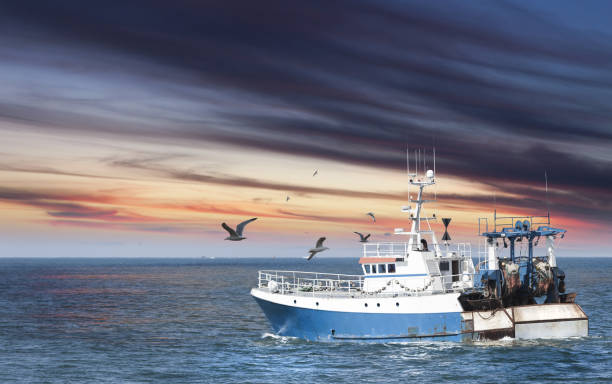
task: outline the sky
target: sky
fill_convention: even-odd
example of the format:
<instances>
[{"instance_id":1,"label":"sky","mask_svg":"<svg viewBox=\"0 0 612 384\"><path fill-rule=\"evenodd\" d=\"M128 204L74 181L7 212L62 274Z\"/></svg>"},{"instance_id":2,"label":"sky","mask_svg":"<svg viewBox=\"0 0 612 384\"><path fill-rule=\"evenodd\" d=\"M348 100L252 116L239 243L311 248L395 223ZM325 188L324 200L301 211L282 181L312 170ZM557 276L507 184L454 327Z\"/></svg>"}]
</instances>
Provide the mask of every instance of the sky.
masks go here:
<instances>
[{"instance_id":1,"label":"sky","mask_svg":"<svg viewBox=\"0 0 612 384\"><path fill-rule=\"evenodd\" d=\"M475 253L478 245L478 218L507 215L545 215L549 207L553 225L569 230L558 251L560 256L608 256L612 224L612 26L609 22L612 5L606 1L500 1L222 1L19 1L0 2L0 257L29 256L302 257L320 236L327 236L328 256L360 256L361 247L352 231L372 233L372 241L405 241L388 233L410 226L400 207L407 204L408 189L405 151L420 151L428 169L433 167L432 149L436 150L436 186L428 195L427 212L452 219L449 231L454 242L471 242ZM248 225L243 242L225 242L224 221L232 226L253 216L259 219ZM365 214L375 212L375 225ZM441 231L440 221L431 226Z\"/></svg>"}]
</instances>

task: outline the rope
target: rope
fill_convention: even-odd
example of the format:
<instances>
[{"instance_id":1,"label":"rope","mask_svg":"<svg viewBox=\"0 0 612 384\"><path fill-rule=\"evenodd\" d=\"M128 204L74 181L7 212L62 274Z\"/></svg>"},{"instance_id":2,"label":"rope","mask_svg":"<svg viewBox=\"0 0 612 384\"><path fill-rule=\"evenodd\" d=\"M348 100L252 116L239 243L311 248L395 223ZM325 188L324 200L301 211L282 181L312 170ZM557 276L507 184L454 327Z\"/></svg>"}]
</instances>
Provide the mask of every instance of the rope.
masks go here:
<instances>
[{"instance_id":1,"label":"rope","mask_svg":"<svg viewBox=\"0 0 612 384\"><path fill-rule=\"evenodd\" d=\"M498 311L503 309L502 307L498 307L492 311L491 315L487 317L484 317L484 316L479 313L481 312L476 312L481 319L486 320L490 319L495 316L495 315Z\"/></svg>"}]
</instances>

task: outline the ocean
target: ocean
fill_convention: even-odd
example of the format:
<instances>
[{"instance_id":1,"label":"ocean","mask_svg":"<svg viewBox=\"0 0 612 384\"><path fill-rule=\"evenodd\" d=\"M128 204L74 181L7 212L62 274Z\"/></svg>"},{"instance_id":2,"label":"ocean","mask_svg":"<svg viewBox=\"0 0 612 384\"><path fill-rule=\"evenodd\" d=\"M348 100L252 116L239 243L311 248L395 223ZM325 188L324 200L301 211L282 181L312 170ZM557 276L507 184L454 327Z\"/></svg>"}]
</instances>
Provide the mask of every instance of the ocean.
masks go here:
<instances>
[{"instance_id":1,"label":"ocean","mask_svg":"<svg viewBox=\"0 0 612 384\"><path fill-rule=\"evenodd\" d=\"M578 291L577 301L590 317L590 337L556 340L476 342L336 343L310 342L273 335L263 314L248 292L256 283L258 269L312 270L345 273L360 273L355 259L328 259L321 257L310 262L300 259L175 259L128 258L0 259L0 383L347 383L370 382L398 383L485 382L525 383L599 383L612 381L612 258L560 258L557 263L566 273L567 291Z\"/></svg>"}]
</instances>

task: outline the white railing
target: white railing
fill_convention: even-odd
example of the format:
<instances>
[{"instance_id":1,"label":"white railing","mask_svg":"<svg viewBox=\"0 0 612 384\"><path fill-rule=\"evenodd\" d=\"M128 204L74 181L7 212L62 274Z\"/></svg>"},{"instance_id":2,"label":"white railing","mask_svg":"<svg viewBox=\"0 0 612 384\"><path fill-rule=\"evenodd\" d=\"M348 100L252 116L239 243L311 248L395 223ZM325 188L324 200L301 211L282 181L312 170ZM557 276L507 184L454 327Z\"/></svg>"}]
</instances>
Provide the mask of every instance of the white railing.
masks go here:
<instances>
[{"instance_id":1,"label":"white railing","mask_svg":"<svg viewBox=\"0 0 612 384\"><path fill-rule=\"evenodd\" d=\"M367 243L363 244L363 257L399 257L403 258L407 255L409 248L409 243L388 242L386 243Z\"/></svg>"},{"instance_id":2,"label":"white railing","mask_svg":"<svg viewBox=\"0 0 612 384\"><path fill-rule=\"evenodd\" d=\"M401 258L406 257L410 249L409 243L389 242L384 243L367 243L363 244L363 257L397 257ZM471 258L472 254L471 243L458 243L453 247L437 244L439 245L434 245L444 256L448 253L452 253L465 258ZM412 250L416 250L415 245L413 245Z\"/></svg>"},{"instance_id":3,"label":"white railing","mask_svg":"<svg viewBox=\"0 0 612 384\"><path fill-rule=\"evenodd\" d=\"M462 287L465 288L473 288L474 273L462 273L454 275L445 275L435 277L439 278L442 284L443 289L445 292L449 292L454 291Z\"/></svg>"},{"instance_id":4,"label":"white railing","mask_svg":"<svg viewBox=\"0 0 612 384\"><path fill-rule=\"evenodd\" d=\"M469 258L472 256L471 243L458 243L457 246L457 254L462 257Z\"/></svg>"},{"instance_id":5,"label":"white railing","mask_svg":"<svg viewBox=\"0 0 612 384\"><path fill-rule=\"evenodd\" d=\"M444 256L448 256L450 254L461 257L465 259L471 259L472 255L471 243L457 243L453 246L445 245L440 245L440 253Z\"/></svg>"},{"instance_id":6,"label":"white railing","mask_svg":"<svg viewBox=\"0 0 612 384\"><path fill-rule=\"evenodd\" d=\"M423 284L418 284L419 288L411 288L407 285L414 286L415 279L411 278L412 284L394 279L393 275L389 275L389 282L379 289L369 292L363 291L364 275L351 275L293 271L260 270L258 280L258 287L267 289L275 293L308 296L369 296L373 295L382 296L415 296L454 292L458 292L472 288L474 275L465 273L456 275L434 276L423 278ZM402 290L393 289L394 284L398 285ZM402 284L407 284L406 288Z\"/></svg>"},{"instance_id":7,"label":"white railing","mask_svg":"<svg viewBox=\"0 0 612 384\"><path fill-rule=\"evenodd\" d=\"M349 294L354 293L361 292L363 288L363 275L357 275L333 274L325 273L290 271L260 270L258 280L258 287L261 288L267 287L282 294L289 293L307 293L324 292L345 293Z\"/></svg>"}]
</instances>

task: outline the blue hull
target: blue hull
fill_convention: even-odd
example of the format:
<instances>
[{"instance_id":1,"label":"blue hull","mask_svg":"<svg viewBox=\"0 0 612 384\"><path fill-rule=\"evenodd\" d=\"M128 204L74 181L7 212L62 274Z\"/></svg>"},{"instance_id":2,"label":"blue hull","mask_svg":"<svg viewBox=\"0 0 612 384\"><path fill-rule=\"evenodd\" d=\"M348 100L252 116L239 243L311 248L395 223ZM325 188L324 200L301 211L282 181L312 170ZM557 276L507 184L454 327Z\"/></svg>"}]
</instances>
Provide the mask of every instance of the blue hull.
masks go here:
<instances>
[{"instance_id":1,"label":"blue hull","mask_svg":"<svg viewBox=\"0 0 612 384\"><path fill-rule=\"evenodd\" d=\"M254 297L268 319L275 333L279 335L296 337L314 341L386 341L437 340L462 341L460 312L423 314L398 314L341 312L310 309L288 306L271 302Z\"/></svg>"}]
</instances>

